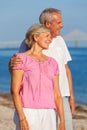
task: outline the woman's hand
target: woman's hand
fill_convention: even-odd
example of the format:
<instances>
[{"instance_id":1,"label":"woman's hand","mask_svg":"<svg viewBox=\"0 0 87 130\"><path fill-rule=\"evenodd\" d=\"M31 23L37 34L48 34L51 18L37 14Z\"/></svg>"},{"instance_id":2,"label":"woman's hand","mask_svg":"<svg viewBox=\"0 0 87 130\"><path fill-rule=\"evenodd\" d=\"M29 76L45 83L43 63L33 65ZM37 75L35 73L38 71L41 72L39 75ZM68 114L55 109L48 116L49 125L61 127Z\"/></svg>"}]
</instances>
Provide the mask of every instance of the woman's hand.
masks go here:
<instances>
[{"instance_id":1,"label":"woman's hand","mask_svg":"<svg viewBox=\"0 0 87 130\"><path fill-rule=\"evenodd\" d=\"M20 122L20 130L29 130L29 125L26 119L22 120Z\"/></svg>"},{"instance_id":2,"label":"woman's hand","mask_svg":"<svg viewBox=\"0 0 87 130\"><path fill-rule=\"evenodd\" d=\"M58 130L65 130L65 122L60 122L59 127L58 125Z\"/></svg>"}]
</instances>

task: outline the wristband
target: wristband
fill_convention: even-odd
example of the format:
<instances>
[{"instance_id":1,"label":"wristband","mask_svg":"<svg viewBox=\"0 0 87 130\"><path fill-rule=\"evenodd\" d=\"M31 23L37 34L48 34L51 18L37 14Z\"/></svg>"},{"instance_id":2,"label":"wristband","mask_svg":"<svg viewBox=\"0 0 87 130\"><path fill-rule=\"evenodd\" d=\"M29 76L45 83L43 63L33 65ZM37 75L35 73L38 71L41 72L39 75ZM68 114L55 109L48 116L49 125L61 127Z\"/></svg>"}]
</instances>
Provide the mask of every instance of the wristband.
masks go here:
<instances>
[{"instance_id":1,"label":"wristband","mask_svg":"<svg viewBox=\"0 0 87 130\"><path fill-rule=\"evenodd\" d=\"M26 117L24 117L24 118L19 121L21 122L23 121L26 120Z\"/></svg>"}]
</instances>

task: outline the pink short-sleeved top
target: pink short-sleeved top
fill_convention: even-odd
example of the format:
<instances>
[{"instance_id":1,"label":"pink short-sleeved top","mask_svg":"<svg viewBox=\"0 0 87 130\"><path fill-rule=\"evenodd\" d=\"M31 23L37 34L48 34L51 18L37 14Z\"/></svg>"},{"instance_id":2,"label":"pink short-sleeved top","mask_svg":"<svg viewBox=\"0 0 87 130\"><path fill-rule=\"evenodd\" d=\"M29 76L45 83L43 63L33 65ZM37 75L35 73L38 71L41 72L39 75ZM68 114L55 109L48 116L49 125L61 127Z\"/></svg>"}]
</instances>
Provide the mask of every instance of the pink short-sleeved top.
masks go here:
<instances>
[{"instance_id":1,"label":"pink short-sleeved top","mask_svg":"<svg viewBox=\"0 0 87 130\"><path fill-rule=\"evenodd\" d=\"M20 95L22 102L23 107L30 108L43 108L56 109L56 107L54 101L54 83L53 78L54 80L54 75L57 75L59 72L58 65L56 61L52 58L50 57L45 61L42 63L41 63L37 60L32 58L32 57L29 56L24 53L18 53L18 54L21 58L22 59L22 63L21 63L17 66L12 68L15 69L20 70L20 69L24 71L23 77L20 90Z\"/></svg>"}]
</instances>

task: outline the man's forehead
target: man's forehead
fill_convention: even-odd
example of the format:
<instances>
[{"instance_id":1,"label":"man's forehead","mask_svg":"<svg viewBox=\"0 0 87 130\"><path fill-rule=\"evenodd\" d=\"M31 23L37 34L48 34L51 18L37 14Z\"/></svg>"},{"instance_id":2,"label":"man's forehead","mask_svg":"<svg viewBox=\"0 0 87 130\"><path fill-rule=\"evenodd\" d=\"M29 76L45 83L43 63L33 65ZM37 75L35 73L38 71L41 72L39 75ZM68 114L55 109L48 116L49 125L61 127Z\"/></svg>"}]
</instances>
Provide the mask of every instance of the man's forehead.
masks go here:
<instances>
[{"instance_id":1,"label":"man's forehead","mask_svg":"<svg viewBox=\"0 0 87 130\"><path fill-rule=\"evenodd\" d=\"M61 14L56 12L54 12L53 15L53 17L57 18L61 18Z\"/></svg>"}]
</instances>

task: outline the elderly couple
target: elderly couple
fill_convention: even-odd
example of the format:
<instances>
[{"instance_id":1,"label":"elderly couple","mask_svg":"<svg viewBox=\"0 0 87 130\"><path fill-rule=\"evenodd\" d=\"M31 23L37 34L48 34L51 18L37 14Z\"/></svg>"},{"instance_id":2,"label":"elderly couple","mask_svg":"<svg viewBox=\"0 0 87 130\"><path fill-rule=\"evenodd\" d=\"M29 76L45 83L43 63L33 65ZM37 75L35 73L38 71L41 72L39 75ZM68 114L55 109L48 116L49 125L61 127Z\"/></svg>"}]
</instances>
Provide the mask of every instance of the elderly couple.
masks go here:
<instances>
[{"instance_id":1,"label":"elderly couple","mask_svg":"<svg viewBox=\"0 0 87 130\"><path fill-rule=\"evenodd\" d=\"M11 72L11 92L13 99L15 107L14 119L16 126L16 130L73 130L72 119L72 115L74 112L75 106L73 89L72 82L72 78L70 70L67 64L69 60L70 61L71 61L71 57L65 43L63 39L60 35L60 31L63 27L62 20L61 11L57 9L53 8L48 8L44 10L43 10L39 17L40 24L36 24L30 27L26 33L25 38L21 45L19 49L19 53L14 55L11 59L9 63L11 63L9 65Z\"/></svg>"}]
</instances>

